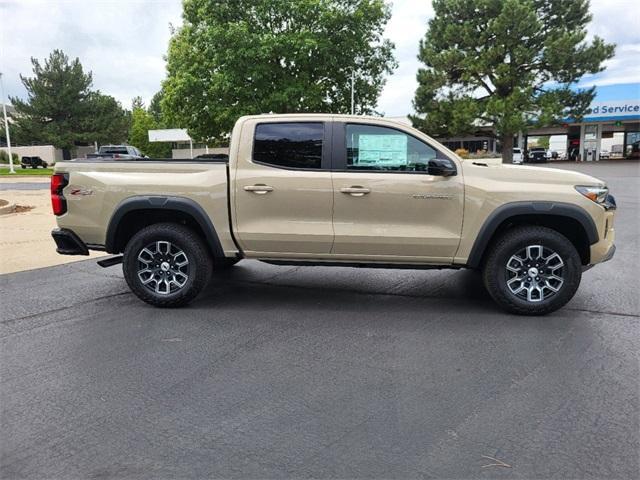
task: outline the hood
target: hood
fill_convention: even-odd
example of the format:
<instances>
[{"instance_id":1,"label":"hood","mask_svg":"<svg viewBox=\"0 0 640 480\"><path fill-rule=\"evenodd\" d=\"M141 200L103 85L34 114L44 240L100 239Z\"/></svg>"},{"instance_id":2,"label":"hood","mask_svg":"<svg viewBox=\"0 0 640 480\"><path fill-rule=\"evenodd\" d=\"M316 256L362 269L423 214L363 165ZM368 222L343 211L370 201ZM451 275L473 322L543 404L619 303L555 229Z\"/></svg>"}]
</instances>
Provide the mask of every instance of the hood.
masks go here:
<instances>
[{"instance_id":1,"label":"hood","mask_svg":"<svg viewBox=\"0 0 640 480\"><path fill-rule=\"evenodd\" d=\"M606 182L597 178L581 173L575 171L555 168L528 166L505 164L493 161L475 160L465 159L462 163L464 172L474 175L491 177L504 181L510 181L516 183L537 183L571 185L598 186L605 186Z\"/></svg>"}]
</instances>

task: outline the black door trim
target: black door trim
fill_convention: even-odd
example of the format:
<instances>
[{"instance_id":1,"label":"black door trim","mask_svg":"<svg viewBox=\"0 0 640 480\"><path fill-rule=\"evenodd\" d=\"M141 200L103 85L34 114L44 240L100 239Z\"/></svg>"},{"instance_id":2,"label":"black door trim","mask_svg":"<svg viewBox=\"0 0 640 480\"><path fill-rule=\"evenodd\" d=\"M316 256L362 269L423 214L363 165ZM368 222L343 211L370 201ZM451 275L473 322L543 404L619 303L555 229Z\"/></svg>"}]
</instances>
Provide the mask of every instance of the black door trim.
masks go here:
<instances>
[{"instance_id":1,"label":"black door trim","mask_svg":"<svg viewBox=\"0 0 640 480\"><path fill-rule=\"evenodd\" d=\"M436 159L448 160L455 167L456 171L455 176L459 173L458 165L452 160L436 146L398 127L364 122L358 122L338 120L333 122L331 149L332 153L331 170L335 172L364 173L395 174L430 175L428 172L418 171L396 171L374 170L367 170L347 169L346 124L385 128L396 131L411 137L435 150L436 154Z\"/></svg>"}]
</instances>

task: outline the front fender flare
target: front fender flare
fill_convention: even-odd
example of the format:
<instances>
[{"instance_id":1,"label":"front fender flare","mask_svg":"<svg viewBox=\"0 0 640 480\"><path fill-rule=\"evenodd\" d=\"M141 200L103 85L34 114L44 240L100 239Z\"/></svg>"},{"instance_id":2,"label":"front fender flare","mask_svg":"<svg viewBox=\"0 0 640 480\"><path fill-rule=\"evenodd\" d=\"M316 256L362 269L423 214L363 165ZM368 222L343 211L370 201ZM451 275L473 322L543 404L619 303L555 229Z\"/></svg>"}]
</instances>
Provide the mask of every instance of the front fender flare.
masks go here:
<instances>
[{"instance_id":1,"label":"front fender flare","mask_svg":"<svg viewBox=\"0 0 640 480\"><path fill-rule=\"evenodd\" d=\"M491 239L498 228L502 223L512 217L523 215L537 215L561 217L567 217L577 221L584 228L590 245L597 243L599 238L595 223L590 215L581 207L568 203L544 201L529 201L527 202L513 202L505 204L495 209L487 218L479 231L466 264L470 268L478 268Z\"/></svg>"}]
</instances>

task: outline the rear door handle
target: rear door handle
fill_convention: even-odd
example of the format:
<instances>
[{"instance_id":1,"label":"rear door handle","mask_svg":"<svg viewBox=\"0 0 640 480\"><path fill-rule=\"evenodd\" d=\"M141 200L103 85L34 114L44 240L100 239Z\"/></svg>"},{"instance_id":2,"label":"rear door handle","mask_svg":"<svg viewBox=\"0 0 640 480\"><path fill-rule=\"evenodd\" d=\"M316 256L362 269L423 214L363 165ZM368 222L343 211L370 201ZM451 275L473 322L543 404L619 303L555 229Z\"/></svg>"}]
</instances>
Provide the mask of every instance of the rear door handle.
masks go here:
<instances>
[{"instance_id":1,"label":"rear door handle","mask_svg":"<svg viewBox=\"0 0 640 480\"><path fill-rule=\"evenodd\" d=\"M354 186L350 187L345 187L340 189L341 192L352 196L359 197L363 196L366 194L370 193L371 190L369 188L357 186Z\"/></svg>"},{"instance_id":2,"label":"rear door handle","mask_svg":"<svg viewBox=\"0 0 640 480\"><path fill-rule=\"evenodd\" d=\"M266 185L256 184L258 185L253 185L243 186L244 190L250 192L261 195L268 193L274 190L273 187Z\"/></svg>"}]
</instances>

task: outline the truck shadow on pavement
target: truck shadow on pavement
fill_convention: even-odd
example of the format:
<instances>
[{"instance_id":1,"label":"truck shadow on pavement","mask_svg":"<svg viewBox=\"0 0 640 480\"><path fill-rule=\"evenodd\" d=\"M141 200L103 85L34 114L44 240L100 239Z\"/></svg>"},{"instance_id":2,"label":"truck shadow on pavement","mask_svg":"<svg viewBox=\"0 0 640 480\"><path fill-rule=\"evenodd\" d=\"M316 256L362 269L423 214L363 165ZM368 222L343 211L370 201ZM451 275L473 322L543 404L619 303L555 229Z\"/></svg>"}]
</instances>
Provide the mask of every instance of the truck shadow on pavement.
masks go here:
<instances>
[{"instance_id":1,"label":"truck shadow on pavement","mask_svg":"<svg viewBox=\"0 0 640 480\"><path fill-rule=\"evenodd\" d=\"M484 288L480 274L470 270L397 270L330 267L267 267L268 271L253 268L257 262L249 264L240 264L230 270L215 272L209 286L189 308L241 308L297 310L301 315L307 310L323 309L328 312L345 311L358 311L377 308L387 312L392 306L394 315L419 311L437 315L447 315L458 313L506 314L495 305Z\"/></svg>"}]
</instances>

